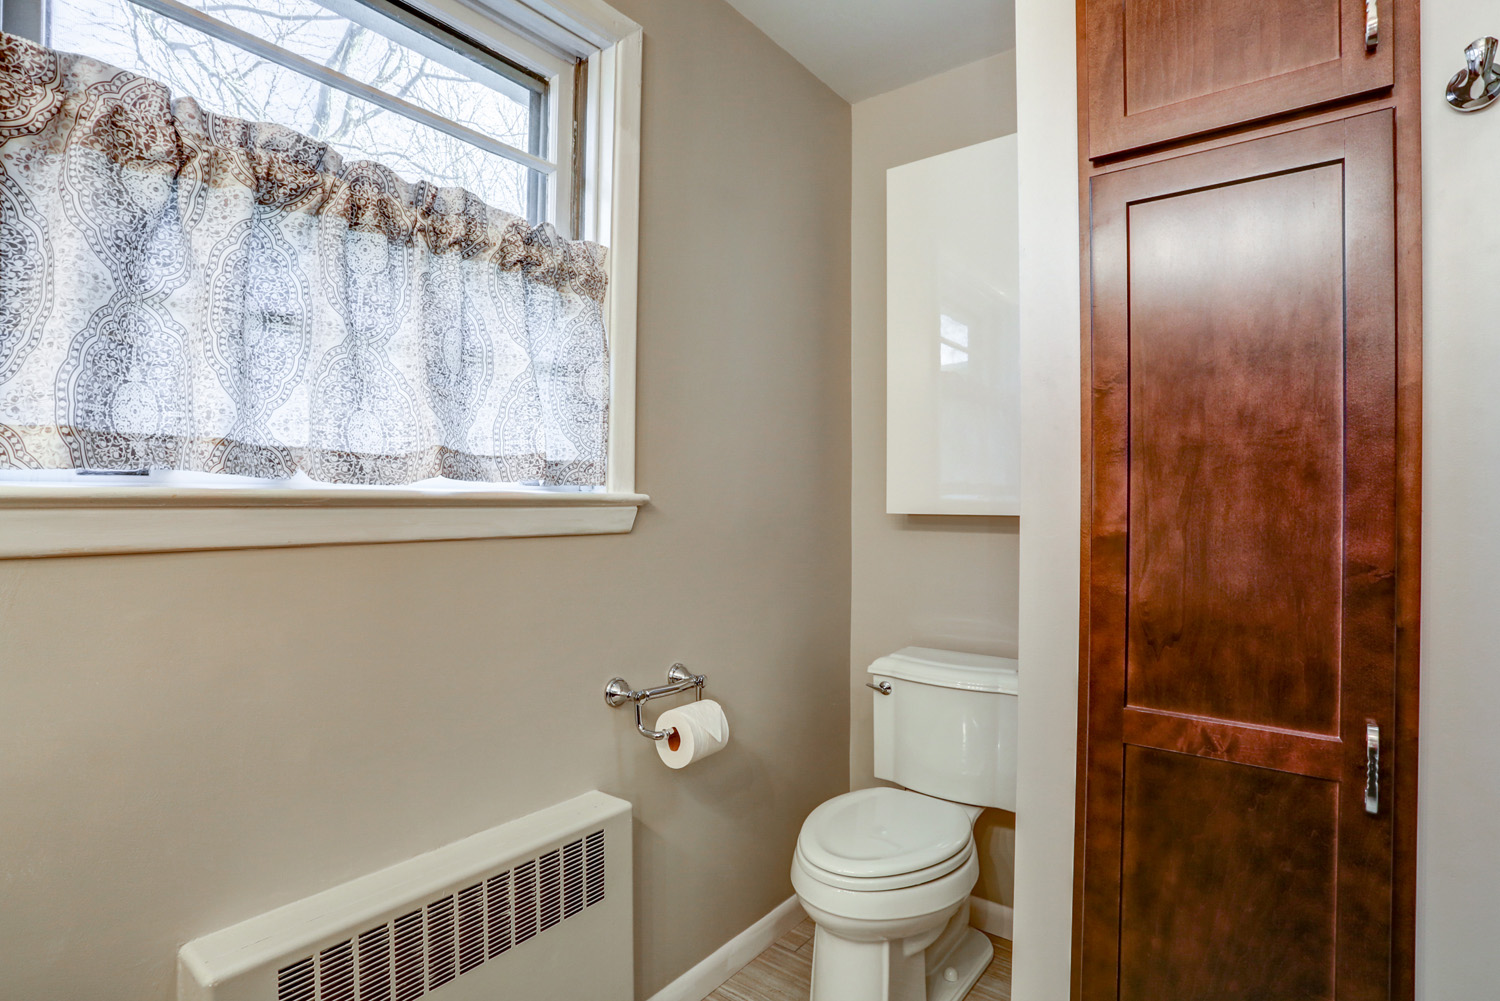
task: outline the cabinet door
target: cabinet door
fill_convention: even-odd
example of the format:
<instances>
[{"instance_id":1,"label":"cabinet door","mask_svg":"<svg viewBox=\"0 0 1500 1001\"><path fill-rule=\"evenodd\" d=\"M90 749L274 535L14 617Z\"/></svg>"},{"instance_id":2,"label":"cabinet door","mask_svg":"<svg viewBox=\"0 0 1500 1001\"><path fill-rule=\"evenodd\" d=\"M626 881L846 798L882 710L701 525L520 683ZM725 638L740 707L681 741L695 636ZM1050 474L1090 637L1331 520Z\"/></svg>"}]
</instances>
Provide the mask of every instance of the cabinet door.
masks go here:
<instances>
[{"instance_id":1,"label":"cabinet door","mask_svg":"<svg viewBox=\"0 0 1500 1001\"><path fill-rule=\"evenodd\" d=\"M1092 189L1092 467L1082 875L1081 976L1085 1001L1371 1001L1390 997L1396 606L1396 358L1393 118L1383 111L1095 177ZM1381 733L1378 802L1370 813L1366 801L1367 727Z\"/></svg>"},{"instance_id":2,"label":"cabinet door","mask_svg":"<svg viewBox=\"0 0 1500 1001\"><path fill-rule=\"evenodd\" d=\"M1394 3L1410 0L1345 0L1086 0L1085 44L1081 56L1089 67L1089 155L1095 158L1220 129L1389 87L1393 82ZM1377 44L1367 46L1367 22L1372 12L1376 19Z\"/></svg>"}]
</instances>

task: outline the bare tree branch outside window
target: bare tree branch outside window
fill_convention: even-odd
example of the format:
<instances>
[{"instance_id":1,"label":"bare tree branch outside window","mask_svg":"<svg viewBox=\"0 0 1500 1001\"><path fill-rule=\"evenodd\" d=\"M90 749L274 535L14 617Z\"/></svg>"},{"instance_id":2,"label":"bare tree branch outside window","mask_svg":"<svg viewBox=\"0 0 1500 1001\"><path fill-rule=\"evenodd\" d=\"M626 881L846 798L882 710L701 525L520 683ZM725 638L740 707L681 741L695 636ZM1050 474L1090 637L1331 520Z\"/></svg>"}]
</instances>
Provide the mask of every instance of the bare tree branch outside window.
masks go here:
<instances>
[{"instance_id":1,"label":"bare tree branch outside window","mask_svg":"<svg viewBox=\"0 0 1500 1001\"><path fill-rule=\"evenodd\" d=\"M191 95L212 111L250 120L275 122L330 144L347 158L376 160L407 180L467 189L492 206L523 216L528 215L528 168L310 78L124 0L54 0L49 6L49 45L78 52L165 83L175 95ZM401 99L524 150L532 136L531 106L310 0L254 0L250 3L185 0L202 12Z\"/></svg>"}]
</instances>

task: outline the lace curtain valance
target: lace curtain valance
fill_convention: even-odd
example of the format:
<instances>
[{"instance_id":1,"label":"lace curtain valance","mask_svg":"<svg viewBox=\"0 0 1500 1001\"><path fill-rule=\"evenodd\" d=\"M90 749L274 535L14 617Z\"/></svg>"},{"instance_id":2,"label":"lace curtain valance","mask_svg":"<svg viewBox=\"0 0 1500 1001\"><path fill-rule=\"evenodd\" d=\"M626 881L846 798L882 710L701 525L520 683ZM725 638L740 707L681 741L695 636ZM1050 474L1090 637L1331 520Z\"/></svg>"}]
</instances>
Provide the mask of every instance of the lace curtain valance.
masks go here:
<instances>
[{"instance_id":1,"label":"lace curtain valance","mask_svg":"<svg viewBox=\"0 0 1500 1001\"><path fill-rule=\"evenodd\" d=\"M436 476L465 480L590 485L603 483L609 385L602 307L606 284L603 249L489 207L464 190L407 182L373 161L346 161L327 146L282 127L219 116L145 78L0 33L0 468L180 469L264 477L308 476L333 483L398 484Z\"/></svg>"}]
</instances>

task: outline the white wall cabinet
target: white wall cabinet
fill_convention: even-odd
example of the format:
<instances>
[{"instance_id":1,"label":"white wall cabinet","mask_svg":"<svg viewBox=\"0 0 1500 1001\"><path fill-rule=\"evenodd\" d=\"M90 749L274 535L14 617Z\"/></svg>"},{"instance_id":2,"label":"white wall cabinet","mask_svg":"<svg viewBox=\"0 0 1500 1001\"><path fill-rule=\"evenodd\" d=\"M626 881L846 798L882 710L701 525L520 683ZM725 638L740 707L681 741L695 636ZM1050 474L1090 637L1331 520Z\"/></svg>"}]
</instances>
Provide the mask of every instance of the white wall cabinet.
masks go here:
<instances>
[{"instance_id":1,"label":"white wall cabinet","mask_svg":"<svg viewBox=\"0 0 1500 1001\"><path fill-rule=\"evenodd\" d=\"M890 169L887 175L887 512L902 514L1018 515L1020 471L1019 344L1018 288L1019 267L1016 136L1010 135Z\"/></svg>"}]
</instances>

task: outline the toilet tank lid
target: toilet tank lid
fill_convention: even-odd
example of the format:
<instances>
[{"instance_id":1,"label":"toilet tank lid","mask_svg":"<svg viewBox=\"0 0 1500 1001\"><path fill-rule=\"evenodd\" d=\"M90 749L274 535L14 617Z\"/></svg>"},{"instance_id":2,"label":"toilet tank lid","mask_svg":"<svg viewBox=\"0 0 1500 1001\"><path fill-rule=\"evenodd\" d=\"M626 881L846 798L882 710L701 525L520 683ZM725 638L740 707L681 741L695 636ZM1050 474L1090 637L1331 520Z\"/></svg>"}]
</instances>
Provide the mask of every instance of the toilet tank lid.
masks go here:
<instances>
[{"instance_id":1,"label":"toilet tank lid","mask_svg":"<svg viewBox=\"0 0 1500 1001\"><path fill-rule=\"evenodd\" d=\"M876 660L868 669L868 674L949 688L1016 695L1018 691L1018 662L1014 659L917 647L908 647Z\"/></svg>"}]
</instances>

